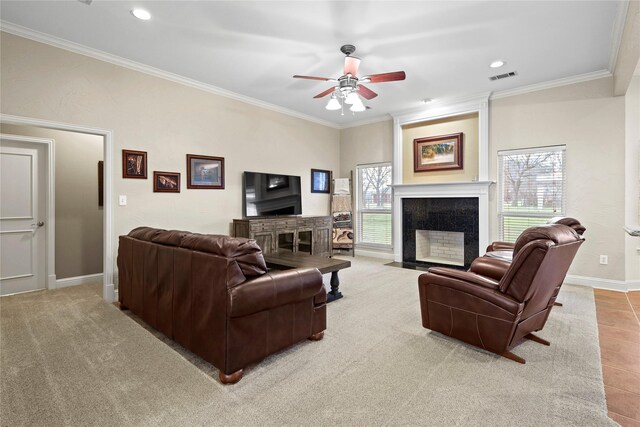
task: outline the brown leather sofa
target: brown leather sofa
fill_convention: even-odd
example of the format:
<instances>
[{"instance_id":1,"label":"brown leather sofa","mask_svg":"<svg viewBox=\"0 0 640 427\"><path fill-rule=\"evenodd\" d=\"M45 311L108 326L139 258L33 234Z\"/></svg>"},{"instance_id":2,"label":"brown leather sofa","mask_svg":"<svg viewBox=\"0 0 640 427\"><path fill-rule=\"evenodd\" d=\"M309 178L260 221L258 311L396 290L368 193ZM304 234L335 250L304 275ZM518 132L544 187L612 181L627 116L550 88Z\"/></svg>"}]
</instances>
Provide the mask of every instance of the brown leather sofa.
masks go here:
<instances>
[{"instance_id":1,"label":"brown leather sofa","mask_svg":"<svg viewBox=\"0 0 640 427\"><path fill-rule=\"evenodd\" d=\"M128 308L148 324L220 369L219 377L222 383L235 383L241 379L245 367L304 339L321 340L326 326L326 296L320 272L316 269L298 269L269 273L260 248L254 240L224 236L196 234L182 231L169 231L146 227L133 229L127 236L120 236L117 263L119 271L119 301L122 309Z\"/></svg>"},{"instance_id":2,"label":"brown leather sofa","mask_svg":"<svg viewBox=\"0 0 640 427\"><path fill-rule=\"evenodd\" d=\"M419 277L419 288L422 323L424 327L463 341L519 362L525 363L524 359L508 351L524 337L548 345L548 341L535 336L532 332L542 330L555 301L555 294L562 282L579 247L584 242L574 229L562 224L549 224L526 229L518 238L513 249L513 260L502 275L496 274L497 269L490 263L473 264L468 272L447 268L431 268Z\"/></svg>"}]
</instances>

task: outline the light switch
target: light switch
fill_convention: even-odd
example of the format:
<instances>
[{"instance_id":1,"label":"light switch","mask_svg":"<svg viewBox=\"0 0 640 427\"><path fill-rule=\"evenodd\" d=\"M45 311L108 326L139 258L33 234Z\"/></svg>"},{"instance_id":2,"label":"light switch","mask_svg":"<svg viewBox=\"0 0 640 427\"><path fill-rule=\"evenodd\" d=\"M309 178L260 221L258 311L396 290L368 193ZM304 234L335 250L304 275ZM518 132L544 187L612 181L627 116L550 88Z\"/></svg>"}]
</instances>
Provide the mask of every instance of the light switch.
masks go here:
<instances>
[{"instance_id":1,"label":"light switch","mask_svg":"<svg viewBox=\"0 0 640 427\"><path fill-rule=\"evenodd\" d=\"M122 206L126 206L127 204L127 196L125 195L120 195L119 198L119 205Z\"/></svg>"}]
</instances>

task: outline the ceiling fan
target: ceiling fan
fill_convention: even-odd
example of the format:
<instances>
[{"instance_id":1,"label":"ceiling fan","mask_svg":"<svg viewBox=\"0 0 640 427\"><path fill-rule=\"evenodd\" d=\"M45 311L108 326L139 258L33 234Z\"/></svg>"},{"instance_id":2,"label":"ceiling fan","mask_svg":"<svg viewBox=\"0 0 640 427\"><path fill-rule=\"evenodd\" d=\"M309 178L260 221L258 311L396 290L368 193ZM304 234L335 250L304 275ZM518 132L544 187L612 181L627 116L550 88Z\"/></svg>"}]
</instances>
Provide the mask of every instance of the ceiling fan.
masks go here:
<instances>
[{"instance_id":1,"label":"ceiling fan","mask_svg":"<svg viewBox=\"0 0 640 427\"><path fill-rule=\"evenodd\" d=\"M365 107L360 96L368 100L375 98L378 94L361 83L377 83L404 80L406 77L405 71L400 71L370 75L359 78L356 76L361 59L350 55L357 49L353 45L347 44L340 48L341 52L345 54L344 74L340 77L336 79L330 78L298 75L294 75L293 78L335 82L336 85L318 94L313 98L321 98L331 93L331 97L326 107L329 110L334 110L343 109L344 104L351 105L350 110L354 112L364 111L370 107Z\"/></svg>"}]
</instances>

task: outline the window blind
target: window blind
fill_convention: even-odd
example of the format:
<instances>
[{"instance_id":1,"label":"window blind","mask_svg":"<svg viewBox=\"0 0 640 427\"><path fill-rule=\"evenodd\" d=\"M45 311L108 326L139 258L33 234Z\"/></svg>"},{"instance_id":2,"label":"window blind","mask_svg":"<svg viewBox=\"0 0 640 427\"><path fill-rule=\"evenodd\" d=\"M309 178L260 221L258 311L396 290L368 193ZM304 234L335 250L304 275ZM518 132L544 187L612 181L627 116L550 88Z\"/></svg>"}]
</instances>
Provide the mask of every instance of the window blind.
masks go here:
<instances>
[{"instance_id":1,"label":"window blind","mask_svg":"<svg viewBox=\"0 0 640 427\"><path fill-rule=\"evenodd\" d=\"M390 163L379 163L377 164L361 165L357 166L357 225L356 242L359 244L383 247L391 247L392 243L392 187L391 189L392 169Z\"/></svg>"},{"instance_id":2,"label":"window blind","mask_svg":"<svg viewBox=\"0 0 640 427\"><path fill-rule=\"evenodd\" d=\"M533 226L544 224L552 217L565 215L565 194L566 184L565 161L565 146L558 146L544 147L516 150L498 151L498 171L499 195L498 200L499 234L501 241L514 242L524 229Z\"/></svg>"}]
</instances>

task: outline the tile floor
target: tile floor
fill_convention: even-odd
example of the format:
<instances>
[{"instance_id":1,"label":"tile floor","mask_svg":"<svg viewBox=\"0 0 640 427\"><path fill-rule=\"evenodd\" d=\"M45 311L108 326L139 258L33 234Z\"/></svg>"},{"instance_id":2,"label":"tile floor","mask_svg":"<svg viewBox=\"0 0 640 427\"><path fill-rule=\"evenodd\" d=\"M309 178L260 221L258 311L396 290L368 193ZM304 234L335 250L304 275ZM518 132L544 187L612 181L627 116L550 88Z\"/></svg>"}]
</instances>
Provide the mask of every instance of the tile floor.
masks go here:
<instances>
[{"instance_id":1,"label":"tile floor","mask_svg":"<svg viewBox=\"0 0 640 427\"><path fill-rule=\"evenodd\" d=\"M594 289L598 324L603 376L609 416L623 426L640 427L640 291L626 293Z\"/></svg>"}]
</instances>

